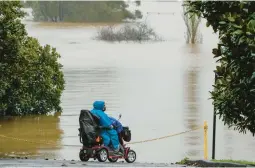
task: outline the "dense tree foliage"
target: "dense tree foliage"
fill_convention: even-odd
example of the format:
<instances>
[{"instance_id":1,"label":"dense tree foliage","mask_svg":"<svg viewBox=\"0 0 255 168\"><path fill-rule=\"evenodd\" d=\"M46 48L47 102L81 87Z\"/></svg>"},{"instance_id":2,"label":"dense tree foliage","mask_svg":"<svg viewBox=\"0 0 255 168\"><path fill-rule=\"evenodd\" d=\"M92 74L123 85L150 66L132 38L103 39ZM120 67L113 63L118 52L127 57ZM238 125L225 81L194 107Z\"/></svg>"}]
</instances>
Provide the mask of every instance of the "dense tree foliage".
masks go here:
<instances>
[{"instance_id":1,"label":"dense tree foliage","mask_svg":"<svg viewBox=\"0 0 255 168\"><path fill-rule=\"evenodd\" d=\"M255 134L255 2L249 1L195 1L193 2L189 2L189 6L193 9L189 12L200 14L203 18L207 19L207 26L212 26L213 30L219 33L220 42L217 48L213 49L214 56L220 64L216 69L216 74L218 75L214 89L211 93L214 105L217 111L217 113L224 122L226 124L233 127L241 132L245 133L247 130L254 134Z\"/></svg>"},{"instance_id":2,"label":"dense tree foliage","mask_svg":"<svg viewBox=\"0 0 255 168\"><path fill-rule=\"evenodd\" d=\"M33 9L33 13L35 21L64 22L104 22L121 21L124 19L132 19L141 18L142 16L141 11L137 10L133 13L127 9L129 5L123 1L27 1L24 5ZM140 5L140 1L137 1L136 4L138 6Z\"/></svg>"},{"instance_id":3,"label":"dense tree foliage","mask_svg":"<svg viewBox=\"0 0 255 168\"><path fill-rule=\"evenodd\" d=\"M20 115L41 114L45 114L52 111L61 111L60 102L61 94L64 88L64 81L63 74L61 70L61 66L58 62L59 55L54 48L52 48L48 45L42 47L36 39L28 36L24 26L20 20L24 15L21 9L22 6L20 1L0 1L0 115Z\"/></svg>"}]
</instances>

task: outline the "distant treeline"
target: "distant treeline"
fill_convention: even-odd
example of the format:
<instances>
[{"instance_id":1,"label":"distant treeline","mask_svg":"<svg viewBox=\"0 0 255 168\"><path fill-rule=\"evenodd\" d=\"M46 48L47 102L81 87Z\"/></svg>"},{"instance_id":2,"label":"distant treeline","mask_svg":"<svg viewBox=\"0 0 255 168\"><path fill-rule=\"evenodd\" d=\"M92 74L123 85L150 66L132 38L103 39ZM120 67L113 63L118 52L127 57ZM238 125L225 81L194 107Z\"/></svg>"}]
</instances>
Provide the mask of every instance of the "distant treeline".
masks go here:
<instances>
[{"instance_id":1,"label":"distant treeline","mask_svg":"<svg viewBox=\"0 0 255 168\"><path fill-rule=\"evenodd\" d=\"M135 12L132 12L127 9L129 5L123 1L27 1L23 3L24 7L31 7L33 10L34 21L58 22L119 22L125 19L130 19L134 20L138 18L142 18L142 14L139 10L135 10ZM141 2L135 0L136 6L140 6Z\"/></svg>"}]
</instances>

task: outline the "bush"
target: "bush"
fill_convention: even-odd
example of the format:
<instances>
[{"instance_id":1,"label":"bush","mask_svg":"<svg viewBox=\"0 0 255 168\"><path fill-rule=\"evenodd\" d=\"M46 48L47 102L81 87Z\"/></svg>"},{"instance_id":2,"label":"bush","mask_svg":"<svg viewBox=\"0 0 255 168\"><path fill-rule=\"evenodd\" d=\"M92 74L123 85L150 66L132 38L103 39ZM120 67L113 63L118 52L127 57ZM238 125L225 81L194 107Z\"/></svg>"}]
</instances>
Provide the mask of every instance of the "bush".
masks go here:
<instances>
[{"instance_id":1,"label":"bush","mask_svg":"<svg viewBox=\"0 0 255 168\"><path fill-rule=\"evenodd\" d=\"M104 27L99 30L97 35L96 38L98 40L111 41L109 42L119 41L117 42L126 41L136 41L140 42L145 41L158 41L162 40L154 31L153 29L149 27L146 23L127 23L125 24L119 28L113 27L115 26L110 26Z\"/></svg>"},{"instance_id":2,"label":"bush","mask_svg":"<svg viewBox=\"0 0 255 168\"><path fill-rule=\"evenodd\" d=\"M19 115L46 114L52 111L61 111L60 102L61 93L64 89L64 81L63 74L61 70L62 65L57 62L57 61L60 56L56 51L56 50L48 45L42 47L36 39L28 36L24 26L20 21L25 15L23 11L21 10L22 6L19 1L0 1L0 25L2 25L0 29L0 115L9 115L14 116Z\"/></svg>"}]
</instances>

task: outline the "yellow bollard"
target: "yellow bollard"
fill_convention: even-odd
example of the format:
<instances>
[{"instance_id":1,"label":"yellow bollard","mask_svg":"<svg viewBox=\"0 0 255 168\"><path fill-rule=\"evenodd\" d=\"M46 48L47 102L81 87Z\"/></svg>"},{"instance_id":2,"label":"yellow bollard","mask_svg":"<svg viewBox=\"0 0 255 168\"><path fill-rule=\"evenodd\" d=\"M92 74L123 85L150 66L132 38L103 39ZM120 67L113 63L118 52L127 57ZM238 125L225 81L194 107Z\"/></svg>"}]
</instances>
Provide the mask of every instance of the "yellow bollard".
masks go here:
<instances>
[{"instance_id":1,"label":"yellow bollard","mask_svg":"<svg viewBox=\"0 0 255 168\"><path fill-rule=\"evenodd\" d=\"M207 139L208 135L207 134L208 128L207 121L204 121L204 159L207 160L208 158L208 146Z\"/></svg>"}]
</instances>

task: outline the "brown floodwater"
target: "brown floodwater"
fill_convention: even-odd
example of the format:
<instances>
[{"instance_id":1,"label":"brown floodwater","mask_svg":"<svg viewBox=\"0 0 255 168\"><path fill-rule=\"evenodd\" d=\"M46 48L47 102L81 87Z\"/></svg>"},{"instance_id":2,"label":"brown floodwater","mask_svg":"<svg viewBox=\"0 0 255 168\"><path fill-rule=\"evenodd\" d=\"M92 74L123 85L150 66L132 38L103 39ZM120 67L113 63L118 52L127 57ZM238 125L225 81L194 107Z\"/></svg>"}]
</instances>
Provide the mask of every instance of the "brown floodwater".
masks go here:
<instances>
[{"instance_id":1,"label":"brown floodwater","mask_svg":"<svg viewBox=\"0 0 255 168\"><path fill-rule=\"evenodd\" d=\"M41 117L36 116L22 117L23 118L17 117L7 120L1 121L0 134L0 157L11 157L9 156L17 157L25 157L34 158L40 156L40 152L46 149L50 155L55 158L54 153L49 152L49 149L61 149L61 134L63 133L59 126L59 117L51 115L52 116L39 116Z\"/></svg>"},{"instance_id":2,"label":"brown floodwater","mask_svg":"<svg viewBox=\"0 0 255 168\"><path fill-rule=\"evenodd\" d=\"M209 158L211 157L212 143L212 136L213 108L209 92L213 88L215 61L211 52L217 43L217 35L213 33L212 29L205 26L205 20L201 25L201 32L203 36L203 43L194 45L186 44L184 36L185 28L180 11L181 7L179 2L142 2L142 9L148 22L158 34L164 37L166 41L160 42L132 43L109 43L91 39L96 35L97 28L84 26L65 27L62 23L61 27L49 25L39 26L34 23L26 22L29 35L38 38L42 45L49 44L55 47L62 57L60 61L64 66L64 71L66 83L66 87L62 97L63 114L59 117L50 117L21 119L0 123L0 134L21 139L41 142L41 144L33 144L28 142L0 137L0 149L1 155L10 154L28 155L60 159L78 159L80 144L78 136L78 117L81 109L91 109L93 101L100 99L105 100L107 104L107 112L116 118L120 112L122 116L121 122L132 129L132 141L136 141L159 137L188 130L203 124L205 119L208 123L208 142ZM174 162L184 158L199 159L203 158L203 129L157 141L131 145L137 153L137 162ZM216 159L225 159L254 160L255 150L255 140L250 134L244 135L232 130L227 129L219 119L217 122Z\"/></svg>"}]
</instances>

